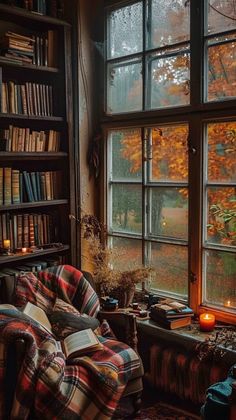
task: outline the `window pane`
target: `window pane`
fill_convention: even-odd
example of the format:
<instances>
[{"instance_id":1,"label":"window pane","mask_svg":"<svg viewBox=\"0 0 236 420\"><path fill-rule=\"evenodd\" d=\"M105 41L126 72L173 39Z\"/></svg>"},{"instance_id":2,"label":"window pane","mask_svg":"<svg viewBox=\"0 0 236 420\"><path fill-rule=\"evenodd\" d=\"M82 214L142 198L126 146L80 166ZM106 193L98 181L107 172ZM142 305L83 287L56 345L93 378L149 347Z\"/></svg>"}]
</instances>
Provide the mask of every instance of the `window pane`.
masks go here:
<instances>
[{"instance_id":1,"label":"window pane","mask_svg":"<svg viewBox=\"0 0 236 420\"><path fill-rule=\"evenodd\" d=\"M135 4L124 7L114 11L110 15L108 21L108 57L113 58L128 55L134 53L140 52L143 47L142 34L142 21L143 17L142 8L142 2L140 2Z\"/></svg>"},{"instance_id":2,"label":"window pane","mask_svg":"<svg viewBox=\"0 0 236 420\"><path fill-rule=\"evenodd\" d=\"M207 241L211 243L222 244L227 245L236 246L236 187L222 188L218 188L208 188L208 212L207 223L208 227L207 236Z\"/></svg>"},{"instance_id":3,"label":"window pane","mask_svg":"<svg viewBox=\"0 0 236 420\"><path fill-rule=\"evenodd\" d=\"M107 90L108 94L107 113L117 113L141 110L142 108L142 66L141 61L135 60L131 60L128 62L122 62L108 65L108 79Z\"/></svg>"},{"instance_id":4,"label":"window pane","mask_svg":"<svg viewBox=\"0 0 236 420\"><path fill-rule=\"evenodd\" d=\"M208 124L207 128L208 144L208 179L211 181L231 181L236 182L236 122L234 121L232 122L224 122L218 123Z\"/></svg>"},{"instance_id":5,"label":"window pane","mask_svg":"<svg viewBox=\"0 0 236 420\"><path fill-rule=\"evenodd\" d=\"M111 139L111 143L112 163L111 172L110 176L112 180L124 180L128 179L137 180L141 181L142 177L142 150L141 129L127 129L129 130L114 131L110 133Z\"/></svg>"},{"instance_id":6,"label":"window pane","mask_svg":"<svg viewBox=\"0 0 236 420\"><path fill-rule=\"evenodd\" d=\"M119 232L125 232L142 233L142 190L141 186L127 185L113 185L111 189L112 199L112 223L111 230Z\"/></svg>"},{"instance_id":7,"label":"window pane","mask_svg":"<svg viewBox=\"0 0 236 420\"><path fill-rule=\"evenodd\" d=\"M225 306L223 307L227 308L236 308L236 254L224 252L214 251L205 251L205 289L203 297L203 302L208 303Z\"/></svg>"},{"instance_id":8,"label":"window pane","mask_svg":"<svg viewBox=\"0 0 236 420\"><path fill-rule=\"evenodd\" d=\"M188 177L188 126L180 123L179 125L159 126L148 130L147 136L149 133L152 153L148 160L150 168L149 174L150 172L151 181L187 181Z\"/></svg>"},{"instance_id":9,"label":"window pane","mask_svg":"<svg viewBox=\"0 0 236 420\"><path fill-rule=\"evenodd\" d=\"M190 54L186 52L182 52L177 55L174 54L167 57L163 54L161 57L157 54L149 55L147 59L147 79L148 87L146 103L147 108L158 108L175 106L186 105L190 102L189 86L190 76Z\"/></svg>"},{"instance_id":10,"label":"window pane","mask_svg":"<svg viewBox=\"0 0 236 420\"><path fill-rule=\"evenodd\" d=\"M119 269L123 271L126 270L131 270L142 266L142 242L138 240L132 239L120 238L112 237L112 248L115 248L115 252L120 257L114 259L112 262L115 269Z\"/></svg>"},{"instance_id":11,"label":"window pane","mask_svg":"<svg viewBox=\"0 0 236 420\"><path fill-rule=\"evenodd\" d=\"M184 0L172 1L174 0L149 0L147 5L148 25L147 24L148 32L147 36L148 42L148 48L153 48L185 41L189 39L190 33L190 16L189 3Z\"/></svg>"},{"instance_id":12,"label":"window pane","mask_svg":"<svg viewBox=\"0 0 236 420\"><path fill-rule=\"evenodd\" d=\"M187 297L188 287L188 271L187 248L179 246L171 245L167 245L157 244L151 243L151 260L150 265L155 268L155 275L152 282L152 287L168 294L176 294L182 296Z\"/></svg>"},{"instance_id":13,"label":"window pane","mask_svg":"<svg viewBox=\"0 0 236 420\"><path fill-rule=\"evenodd\" d=\"M150 209L151 209L149 233L152 237L156 235L166 237L166 236L176 238L187 239L188 235L188 190L184 188L153 188L149 190Z\"/></svg>"},{"instance_id":14,"label":"window pane","mask_svg":"<svg viewBox=\"0 0 236 420\"><path fill-rule=\"evenodd\" d=\"M236 86L236 70L235 65L236 47L235 36L229 36L222 38L215 38L215 41L226 41L232 38L232 42L227 42L216 45L210 46L209 42L208 55L208 101L217 101L225 99L232 97L235 97L236 93L235 84Z\"/></svg>"},{"instance_id":15,"label":"window pane","mask_svg":"<svg viewBox=\"0 0 236 420\"><path fill-rule=\"evenodd\" d=\"M236 28L236 13L235 0L208 0L208 33L224 32L224 31Z\"/></svg>"}]
</instances>

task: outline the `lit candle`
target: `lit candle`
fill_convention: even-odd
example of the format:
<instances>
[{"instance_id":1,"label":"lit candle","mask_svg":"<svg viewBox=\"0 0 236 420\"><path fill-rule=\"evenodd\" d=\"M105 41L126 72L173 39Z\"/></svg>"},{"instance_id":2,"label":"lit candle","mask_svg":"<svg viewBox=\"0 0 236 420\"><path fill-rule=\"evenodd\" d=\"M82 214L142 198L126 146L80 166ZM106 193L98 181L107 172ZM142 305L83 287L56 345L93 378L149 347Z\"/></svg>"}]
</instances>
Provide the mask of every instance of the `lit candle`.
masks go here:
<instances>
[{"instance_id":1,"label":"lit candle","mask_svg":"<svg viewBox=\"0 0 236 420\"><path fill-rule=\"evenodd\" d=\"M203 331L208 331L208 332L213 330L215 325L215 316L212 314L206 313L204 313L200 315L200 320L199 318L200 326L200 330Z\"/></svg>"},{"instance_id":2,"label":"lit candle","mask_svg":"<svg viewBox=\"0 0 236 420\"><path fill-rule=\"evenodd\" d=\"M23 247L22 249L22 253L26 253L27 252L27 248Z\"/></svg>"},{"instance_id":3,"label":"lit candle","mask_svg":"<svg viewBox=\"0 0 236 420\"><path fill-rule=\"evenodd\" d=\"M231 305L231 301L229 300L227 300L225 304L226 307L230 307Z\"/></svg>"},{"instance_id":4,"label":"lit candle","mask_svg":"<svg viewBox=\"0 0 236 420\"><path fill-rule=\"evenodd\" d=\"M3 239L3 246L5 249L9 249L10 247L10 240L9 239L5 239L4 241Z\"/></svg>"}]
</instances>

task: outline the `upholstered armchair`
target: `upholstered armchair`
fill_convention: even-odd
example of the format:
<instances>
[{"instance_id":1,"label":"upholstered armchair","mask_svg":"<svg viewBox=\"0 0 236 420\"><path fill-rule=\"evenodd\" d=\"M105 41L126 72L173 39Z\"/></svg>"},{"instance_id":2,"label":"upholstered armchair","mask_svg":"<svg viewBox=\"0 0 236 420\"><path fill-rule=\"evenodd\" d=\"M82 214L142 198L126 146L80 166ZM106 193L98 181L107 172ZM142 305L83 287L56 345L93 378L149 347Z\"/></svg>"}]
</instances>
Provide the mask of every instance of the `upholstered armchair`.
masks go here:
<instances>
[{"instance_id":1,"label":"upholstered armchair","mask_svg":"<svg viewBox=\"0 0 236 420\"><path fill-rule=\"evenodd\" d=\"M4 383L0 385L0 388L4 389L5 399L5 415L4 419L10 418L10 415L13 402L18 375L24 357L25 349L25 342L21 339L12 345L10 344L7 349L7 359L6 373ZM136 320L135 316L131 314L115 312L109 313L106 312L106 319L111 327L117 338L119 340L125 343L137 352L137 337ZM133 400L134 416L139 411L141 403L142 384L143 368L141 358L133 371L131 376L125 386L122 397L126 397L128 396ZM15 304L16 286L16 278L8 276L10 277L5 277L0 280L0 295L1 303L10 303ZM84 276L93 287L93 279L90 273L84 272ZM103 312L99 311L96 315L101 322L105 317Z\"/></svg>"}]
</instances>

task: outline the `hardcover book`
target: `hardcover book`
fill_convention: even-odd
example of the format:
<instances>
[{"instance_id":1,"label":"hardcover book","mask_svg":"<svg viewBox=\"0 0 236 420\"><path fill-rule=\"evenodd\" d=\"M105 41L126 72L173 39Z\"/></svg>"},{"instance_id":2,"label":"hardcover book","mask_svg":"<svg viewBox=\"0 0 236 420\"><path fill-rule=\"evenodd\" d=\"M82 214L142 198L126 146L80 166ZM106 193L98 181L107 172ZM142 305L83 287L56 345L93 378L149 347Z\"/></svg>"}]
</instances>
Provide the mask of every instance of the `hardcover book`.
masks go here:
<instances>
[{"instance_id":1,"label":"hardcover book","mask_svg":"<svg viewBox=\"0 0 236 420\"><path fill-rule=\"evenodd\" d=\"M174 301L169 301L161 303L160 303L153 305L152 304L151 310L154 312L158 313L159 316L170 319L171 318L177 318L189 316L193 316L194 314L192 309L185 305L181 303Z\"/></svg>"},{"instance_id":2,"label":"hardcover book","mask_svg":"<svg viewBox=\"0 0 236 420\"><path fill-rule=\"evenodd\" d=\"M158 324L163 327L171 330L187 326L191 324L191 317L189 316L181 317L173 319L168 319L161 316L156 312L151 311L150 314L150 318Z\"/></svg>"}]
</instances>

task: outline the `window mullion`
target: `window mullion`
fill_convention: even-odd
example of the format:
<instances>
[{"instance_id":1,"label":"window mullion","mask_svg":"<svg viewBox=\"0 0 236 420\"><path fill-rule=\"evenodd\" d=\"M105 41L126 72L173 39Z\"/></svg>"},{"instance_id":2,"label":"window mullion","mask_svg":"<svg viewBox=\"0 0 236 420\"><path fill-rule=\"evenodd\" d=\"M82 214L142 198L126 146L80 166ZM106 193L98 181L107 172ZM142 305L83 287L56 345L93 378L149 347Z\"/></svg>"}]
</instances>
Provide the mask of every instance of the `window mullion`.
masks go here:
<instances>
[{"instance_id":1,"label":"window mullion","mask_svg":"<svg viewBox=\"0 0 236 420\"><path fill-rule=\"evenodd\" d=\"M203 166L202 133L201 118L197 116L193 116L189 122L189 279L190 305L196 312L201 302L201 280L202 278L201 263L202 233L201 229L202 223L202 199L203 179L202 181Z\"/></svg>"},{"instance_id":2,"label":"window mullion","mask_svg":"<svg viewBox=\"0 0 236 420\"><path fill-rule=\"evenodd\" d=\"M191 96L191 105L195 106L203 102L203 77L204 59L203 55L204 47L204 13L203 15L204 7L204 0L191 0L190 17L190 43L191 57L190 72L190 76L191 84L190 82Z\"/></svg>"}]
</instances>

